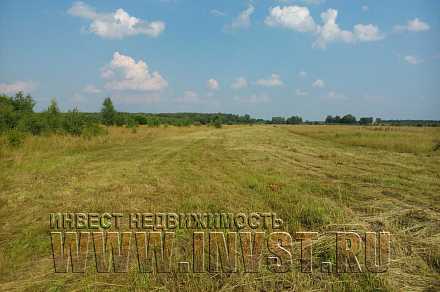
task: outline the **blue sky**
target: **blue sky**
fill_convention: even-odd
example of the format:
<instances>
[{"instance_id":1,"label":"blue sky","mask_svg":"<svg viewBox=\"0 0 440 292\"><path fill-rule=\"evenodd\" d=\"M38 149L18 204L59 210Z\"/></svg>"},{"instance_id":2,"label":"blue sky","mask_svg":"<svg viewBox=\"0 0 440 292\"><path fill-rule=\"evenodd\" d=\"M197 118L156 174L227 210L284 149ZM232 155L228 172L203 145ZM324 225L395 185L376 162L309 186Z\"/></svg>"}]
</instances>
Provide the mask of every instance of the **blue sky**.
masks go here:
<instances>
[{"instance_id":1,"label":"blue sky","mask_svg":"<svg viewBox=\"0 0 440 292\"><path fill-rule=\"evenodd\" d=\"M440 1L430 0L369 1L353 0L203 1L165 0L93 1L1 0L0 8L0 92L11 94L19 89L31 93L38 102L37 109L42 110L55 97L64 111L76 106L83 111L98 111L104 98L111 95L118 110L136 112L210 112L247 113L259 117L300 115L309 120L323 119L325 115L351 113L357 116L410 119L440 119Z\"/></svg>"}]
</instances>

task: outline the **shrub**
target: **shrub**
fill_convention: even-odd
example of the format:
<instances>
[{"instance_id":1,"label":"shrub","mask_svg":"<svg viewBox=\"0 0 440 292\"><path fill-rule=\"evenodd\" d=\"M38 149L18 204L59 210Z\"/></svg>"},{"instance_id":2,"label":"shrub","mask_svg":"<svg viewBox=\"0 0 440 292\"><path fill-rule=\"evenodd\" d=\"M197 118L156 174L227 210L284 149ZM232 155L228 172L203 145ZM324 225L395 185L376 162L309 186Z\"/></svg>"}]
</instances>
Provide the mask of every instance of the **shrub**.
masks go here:
<instances>
[{"instance_id":1,"label":"shrub","mask_svg":"<svg viewBox=\"0 0 440 292\"><path fill-rule=\"evenodd\" d=\"M15 129L11 129L13 130L9 130L7 134L7 139L8 145L15 148L16 147L18 147L22 145L24 141L25 135L24 133L19 131Z\"/></svg>"},{"instance_id":2,"label":"shrub","mask_svg":"<svg viewBox=\"0 0 440 292\"><path fill-rule=\"evenodd\" d=\"M141 115L136 115L134 118L137 124L144 125L148 124L148 120L145 116Z\"/></svg>"},{"instance_id":3,"label":"shrub","mask_svg":"<svg viewBox=\"0 0 440 292\"><path fill-rule=\"evenodd\" d=\"M61 128L61 114L55 99L53 99L50 105L47 110L44 114L47 127L50 131L55 132L59 131Z\"/></svg>"},{"instance_id":4,"label":"shrub","mask_svg":"<svg viewBox=\"0 0 440 292\"><path fill-rule=\"evenodd\" d=\"M214 122L214 127L217 128L221 128L222 126L222 125L221 121L217 120Z\"/></svg>"},{"instance_id":5,"label":"shrub","mask_svg":"<svg viewBox=\"0 0 440 292\"><path fill-rule=\"evenodd\" d=\"M440 140L436 140L435 142L434 140L434 144L433 151L437 151L440 150Z\"/></svg>"},{"instance_id":6,"label":"shrub","mask_svg":"<svg viewBox=\"0 0 440 292\"><path fill-rule=\"evenodd\" d=\"M127 124L128 123L127 119L125 115L121 113L116 113L114 116L114 122L113 124L120 127Z\"/></svg>"},{"instance_id":7,"label":"shrub","mask_svg":"<svg viewBox=\"0 0 440 292\"><path fill-rule=\"evenodd\" d=\"M137 131L137 127L138 125L136 121L133 117L127 117L127 121L125 122L127 122L126 126L127 128L132 129L132 133L136 133Z\"/></svg>"},{"instance_id":8,"label":"shrub","mask_svg":"<svg viewBox=\"0 0 440 292\"><path fill-rule=\"evenodd\" d=\"M0 133L5 132L10 129L16 127L18 119L18 116L14 110L14 106L13 105L10 97L4 95L0 95Z\"/></svg>"},{"instance_id":9,"label":"shrub","mask_svg":"<svg viewBox=\"0 0 440 292\"><path fill-rule=\"evenodd\" d=\"M117 112L116 111L110 98L111 97L108 97L104 100L103 105L101 110L102 120L102 121L104 124L109 126L115 124L116 121L115 120Z\"/></svg>"},{"instance_id":10,"label":"shrub","mask_svg":"<svg viewBox=\"0 0 440 292\"><path fill-rule=\"evenodd\" d=\"M85 120L77 108L76 108L67 113L63 121L63 130L67 133L78 136L80 136L84 127L85 127Z\"/></svg>"},{"instance_id":11,"label":"shrub","mask_svg":"<svg viewBox=\"0 0 440 292\"><path fill-rule=\"evenodd\" d=\"M107 134L107 131L101 126L95 123L89 123L83 128L81 132L81 136L87 139L91 139L92 137L101 136Z\"/></svg>"},{"instance_id":12,"label":"shrub","mask_svg":"<svg viewBox=\"0 0 440 292\"><path fill-rule=\"evenodd\" d=\"M39 135L45 130L46 126L46 125L39 115L38 117L36 114L25 114L27 115L23 115L19 121L18 126L19 131L27 132L31 133L33 135Z\"/></svg>"},{"instance_id":13,"label":"shrub","mask_svg":"<svg viewBox=\"0 0 440 292\"><path fill-rule=\"evenodd\" d=\"M14 106L14 110L19 113L21 114L28 113L33 113L33 109L35 105L35 101L33 99L30 95L24 96L23 92L19 91L11 100L12 105Z\"/></svg>"}]
</instances>

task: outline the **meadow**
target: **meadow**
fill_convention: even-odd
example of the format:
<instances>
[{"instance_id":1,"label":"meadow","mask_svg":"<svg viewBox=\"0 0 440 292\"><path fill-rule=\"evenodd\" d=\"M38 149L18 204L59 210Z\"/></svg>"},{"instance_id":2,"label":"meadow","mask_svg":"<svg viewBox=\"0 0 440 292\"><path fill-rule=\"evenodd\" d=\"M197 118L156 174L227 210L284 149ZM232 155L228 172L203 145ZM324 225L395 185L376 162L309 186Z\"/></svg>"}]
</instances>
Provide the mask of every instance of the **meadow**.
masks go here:
<instances>
[{"instance_id":1,"label":"meadow","mask_svg":"<svg viewBox=\"0 0 440 292\"><path fill-rule=\"evenodd\" d=\"M0 135L0 291L99 291L103 290L126 291L156 291L179 290L208 291L273 291L280 284L287 289L298 291L438 291L440 287L440 148L440 128L310 125L240 125L217 128L208 126L154 127L140 126L136 128L108 127L106 135L88 138L56 134L26 137L22 146L16 147L8 145L6 137ZM99 274L89 268L85 274L54 274L48 220L50 212L251 212L256 211L276 212L284 221L288 232L309 230L319 232L320 238L314 249L314 258L322 260L333 260L335 255L334 231L390 231L392 235L391 248L391 266L385 274L321 274L317 265L313 274L305 274L295 269L285 274L275 274L267 271L256 274L139 274L134 265L128 274ZM189 240L192 235L181 232L177 236ZM182 247L179 253L187 257L191 252Z\"/></svg>"}]
</instances>

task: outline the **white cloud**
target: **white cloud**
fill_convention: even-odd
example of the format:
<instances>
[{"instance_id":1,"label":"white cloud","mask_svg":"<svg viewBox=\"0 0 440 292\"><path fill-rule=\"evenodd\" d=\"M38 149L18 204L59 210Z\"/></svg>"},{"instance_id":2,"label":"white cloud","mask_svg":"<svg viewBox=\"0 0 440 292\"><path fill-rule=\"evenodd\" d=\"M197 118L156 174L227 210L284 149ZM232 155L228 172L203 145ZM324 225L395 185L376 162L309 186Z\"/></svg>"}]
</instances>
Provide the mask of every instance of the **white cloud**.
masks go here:
<instances>
[{"instance_id":1,"label":"white cloud","mask_svg":"<svg viewBox=\"0 0 440 292\"><path fill-rule=\"evenodd\" d=\"M404 60L408 63L412 65L416 65L422 63L423 61L423 60L415 56L408 55L404 57Z\"/></svg>"},{"instance_id":2,"label":"white cloud","mask_svg":"<svg viewBox=\"0 0 440 292\"><path fill-rule=\"evenodd\" d=\"M112 61L107 65L102 68L101 75L104 79L108 80L105 86L107 89L123 91L121 90L144 91L159 91L168 86L167 81L156 71L150 72L147 64L143 60L135 61L132 57L115 52L113 55Z\"/></svg>"},{"instance_id":3,"label":"white cloud","mask_svg":"<svg viewBox=\"0 0 440 292\"><path fill-rule=\"evenodd\" d=\"M358 24L354 26L353 31L344 30L340 28L336 21L338 15L338 11L334 9L329 9L326 11L321 13L322 25L317 25L312 17L308 8L307 7L293 6L289 6L281 8L278 6L270 9L269 14L266 18L265 23L270 26L288 28L300 32L307 32L312 33L317 36L313 46L314 47L325 49L328 43L338 41L346 43L365 42L377 41L383 39L384 37L377 26L370 24L366 25L362 24Z\"/></svg>"},{"instance_id":4,"label":"white cloud","mask_svg":"<svg viewBox=\"0 0 440 292\"><path fill-rule=\"evenodd\" d=\"M303 0L300 2L302 2L307 5L318 5L323 3L327 1L325 0Z\"/></svg>"},{"instance_id":5,"label":"white cloud","mask_svg":"<svg viewBox=\"0 0 440 292\"><path fill-rule=\"evenodd\" d=\"M213 90L218 90L220 86L218 81L216 79L212 79L212 78L207 81L207 85L208 89Z\"/></svg>"},{"instance_id":6,"label":"white cloud","mask_svg":"<svg viewBox=\"0 0 440 292\"><path fill-rule=\"evenodd\" d=\"M256 84L261 86L272 87L284 85L278 74L271 74L271 75L269 78L265 79L260 79L256 81Z\"/></svg>"},{"instance_id":7,"label":"white cloud","mask_svg":"<svg viewBox=\"0 0 440 292\"><path fill-rule=\"evenodd\" d=\"M298 3L298 2L302 3L306 5L317 5L322 4L326 2L326 0L276 0L276 2L285 3Z\"/></svg>"},{"instance_id":8,"label":"white cloud","mask_svg":"<svg viewBox=\"0 0 440 292\"><path fill-rule=\"evenodd\" d=\"M364 5L361 7L362 11L367 12L369 9L370 8L366 5Z\"/></svg>"},{"instance_id":9,"label":"white cloud","mask_svg":"<svg viewBox=\"0 0 440 292\"><path fill-rule=\"evenodd\" d=\"M318 79L314 81L312 85L313 87L317 88L321 88L325 87L325 82L323 80L319 79Z\"/></svg>"},{"instance_id":10,"label":"white cloud","mask_svg":"<svg viewBox=\"0 0 440 292\"><path fill-rule=\"evenodd\" d=\"M25 93L29 93L33 91L37 86L36 82L30 81L15 81L17 82L9 83L0 83L0 93L7 94L13 94L17 93L21 91Z\"/></svg>"},{"instance_id":11,"label":"white cloud","mask_svg":"<svg viewBox=\"0 0 440 292\"><path fill-rule=\"evenodd\" d=\"M68 11L68 13L74 16L80 17L91 21L88 30L97 35L104 38L117 39L121 39L125 37L137 35L144 35L150 37L158 37L165 29L165 23L161 21L156 21L148 22L129 15L127 12L120 8L113 12L109 13L99 13L95 11L95 9L82 2L75 2L72 7Z\"/></svg>"},{"instance_id":12,"label":"white cloud","mask_svg":"<svg viewBox=\"0 0 440 292\"><path fill-rule=\"evenodd\" d=\"M307 77L307 72L303 71L301 71L300 73L299 71L299 76L303 78Z\"/></svg>"},{"instance_id":13,"label":"white cloud","mask_svg":"<svg viewBox=\"0 0 440 292\"><path fill-rule=\"evenodd\" d=\"M236 89L246 88L248 85L248 84L247 80L243 77L240 77L238 78L232 83L231 88Z\"/></svg>"},{"instance_id":14,"label":"white cloud","mask_svg":"<svg viewBox=\"0 0 440 292\"><path fill-rule=\"evenodd\" d=\"M380 40L384 38L384 35L382 34L377 26L371 24L365 25L359 24L354 26L354 34L355 38L361 42L368 42Z\"/></svg>"},{"instance_id":15,"label":"white cloud","mask_svg":"<svg viewBox=\"0 0 440 292\"><path fill-rule=\"evenodd\" d=\"M295 6L291 6L281 7L277 6L270 9L269 15L266 17L265 21L266 25L274 27L282 27L290 29L301 32L313 32L316 30L316 26L308 8L306 7Z\"/></svg>"},{"instance_id":16,"label":"white cloud","mask_svg":"<svg viewBox=\"0 0 440 292\"><path fill-rule=\"evenodd\" d=\"M307 96L308 94L308 92L300 89L296 89L295 92L296 95L299 96Z\"/></svg>"},{"instance_id":17,"label":"white cloud","mask_svg":"<svg viewBox=\"0 0 440 292\"><path fill-rule=\"evenodd\" d=\"M250 27L251 23L251 16L254 12L255 11L255 7L253 5L249 4L247 8L240 13L232 22L229 27L229 28L234 29L242 28L246 28Z\"/></svg>"},{"instance_id":18,"label":"white cloud","mask_svg":"<svg viewBox=\"0 0 440 292\"><path fill-rule=\"evenodd\" d=\"M338 11L334 9L329 9L325 12L321 13L321 17L323 22L323 26L318 26L317 31L318 37L314 44L315 47L321 48L325 48L327 44L331 42L340 41L345 43L366 42L378 41L384 38L384 35L382 34L377 26L370 24L366 25L360 24L355 25L353 31L342 30L336 22Z\"/></svg>"},{"instance_id":19,"label":"white cloud","mask_svg":"<svg viewBox=\"0 0 440 292\"><path fill-rule=\"evenodd\" d=\"M234 99L236 102L241 103L254 104L263 103L267 103L271 101L269 97L267 95L263 94L253 94L249 96L235 96Z\"/></svg>"},{"instance_id":20,"label":"white cloud","mask_svg":"<svg viewBox=\"0 0 440 292\"><path fill-rule=\"evenodd\" d=\"M324 48L326 47L327 43L335 41L341 41L346 43L350 43L354 42L353 32L340 29L336 21L338 15L338 11L334 9L329 9L325 12L321 13L321 18L323 22L323 26L318 26L316 32L318 37L313 46L315 47Z\"/></svg>"},{"instance_id":21,"label":"white cloud","mask_svg":"<svg viewBox=\"0 0 440 292\"><path fill-rule=\"evenodd\" d=\"M226 14L222 11L216 9L212 9L211 11L210 9L210 14L216 16L225 16Z\"/></svg>"},{"instance_id":22,"label":"white cloud","mask_svg":"<svg viewBox=\"0 0 440 292\"><path fill-rule=\"evenodd\" d=\"M93 85L88 85L84 87L83 91L86 93L93 94L97 94L103 92L100 89Z\"/></svg>"},{"instance_id":23,"label":"white cloud","mask_svg":"<svg viewBox=\"0 0 440 292\"><path fill-rule=\"evenodd\" d=\"M403 32L407 31L412 32L419 32L426 31L430 29L430 27L427 23L422 21L417 18L408 21L406 25L398 25L394 26L394 31L399 32Z\"/></svg>"}]
</instances>

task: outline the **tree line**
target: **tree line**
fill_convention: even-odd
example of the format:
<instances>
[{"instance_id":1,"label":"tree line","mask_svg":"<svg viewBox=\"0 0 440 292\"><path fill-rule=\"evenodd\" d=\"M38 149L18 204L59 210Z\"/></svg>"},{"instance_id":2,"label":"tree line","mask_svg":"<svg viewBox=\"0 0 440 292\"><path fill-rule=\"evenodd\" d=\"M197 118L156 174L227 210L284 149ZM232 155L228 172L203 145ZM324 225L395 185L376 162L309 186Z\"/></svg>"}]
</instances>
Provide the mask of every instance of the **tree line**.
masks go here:
<instances>
[{"instance_id":1,"label":"tree line","mask_svg":"<svg viewBox=\"0 0 440 292\"><path fill-rule=\"evenodd\" d=\"M304 121L301 116L281 117L273 117L269 120L252 118L249 114L242 115L219 113L162 113L154 114L117 112L110 97L105 98L100 112L93 113L81 112L76 108L65 112L61 112L54 98L47 109L41 112L34 112L35 102L32 96L19 92L14 96L0 95L0 133L8 132L10 136L19 140L20 135L27 133L38 135L45 133L60 133L86 137L99 135L106 132L105 126L124 126L135 130L138 125L158 126L163 125L183 126L198 125L208 125L219 127L225 124L231 125L236 124L286 124L290 125L299 124L322 124L322 122L314 122ZM328 124L367 125L403 125L440 126L440 121L425 121L395 120L389 121L367 117L363 117L358 120L351 113L343 116L327 116L324 123Z\"/></svg>"}]
</instances>

